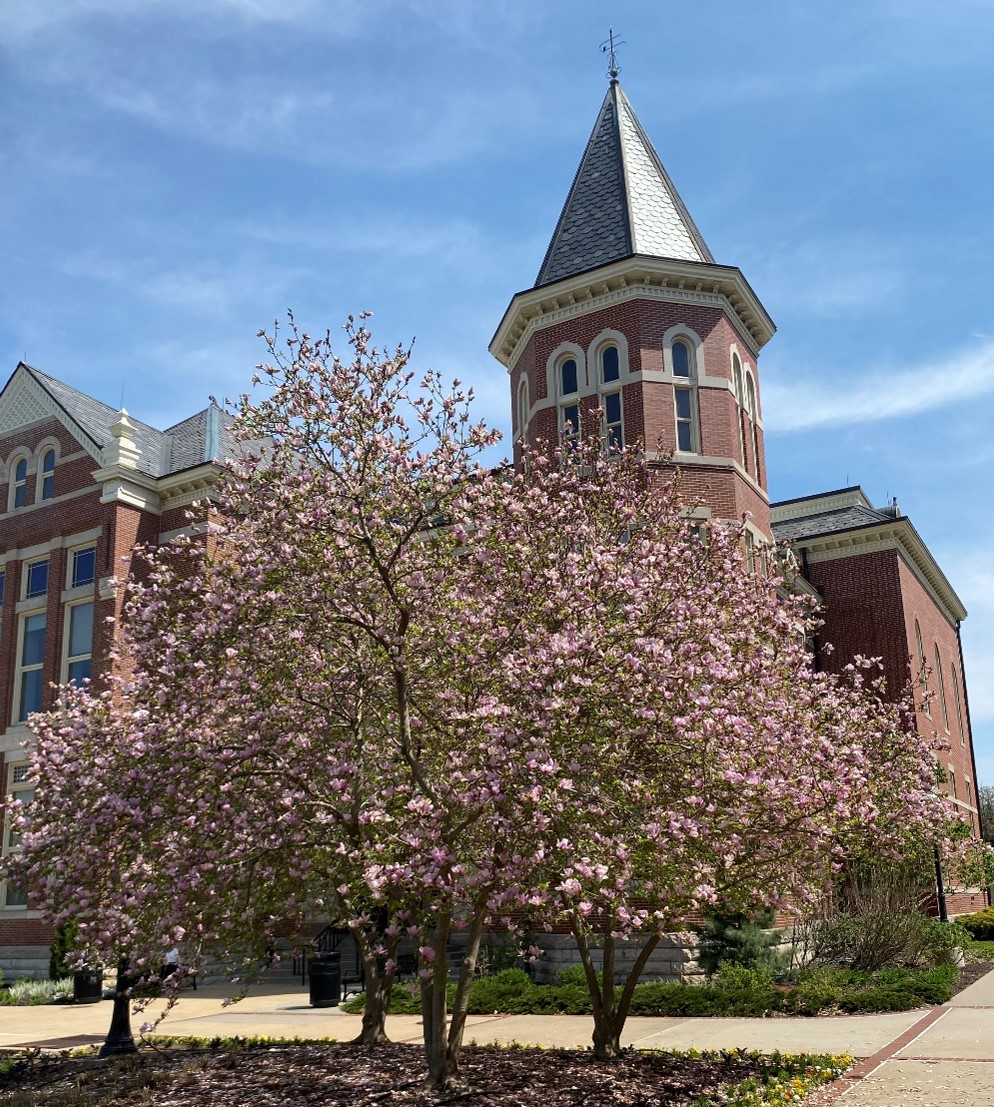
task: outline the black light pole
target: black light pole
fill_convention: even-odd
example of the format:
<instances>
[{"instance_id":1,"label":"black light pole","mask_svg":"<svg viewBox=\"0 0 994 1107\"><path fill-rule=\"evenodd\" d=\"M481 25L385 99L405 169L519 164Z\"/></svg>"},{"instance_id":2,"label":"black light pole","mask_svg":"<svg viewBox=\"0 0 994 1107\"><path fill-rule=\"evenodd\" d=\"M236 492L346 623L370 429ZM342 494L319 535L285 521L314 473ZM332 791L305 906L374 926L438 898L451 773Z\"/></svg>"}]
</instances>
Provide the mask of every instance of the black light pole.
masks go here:
<instances>
[{"instance_id":1,"label":"black light pole","mask_svg":"<svg viewBox=\"0 0 994 1107\"><path fill-rule=\"evenodd\" d=\"M131 996L130 992L132 981L128 974L128 957L121 957L118 963L112 1017L107 1037L99 1052L100 1057L115 1056L136 1053L137 1049L131 1030L130 1015Z\"/></svg>"},{"instance_id":2,"label":"black light pole","mask_svg":"<svg viewBox=\"0 0 994 1107\"><path fill-rule=\"evenodd\" d=\"M940 855L938 846L934 846L934 859L939 917L939 921L944 923L949 921Z\"/></svg>"}]
</instances>

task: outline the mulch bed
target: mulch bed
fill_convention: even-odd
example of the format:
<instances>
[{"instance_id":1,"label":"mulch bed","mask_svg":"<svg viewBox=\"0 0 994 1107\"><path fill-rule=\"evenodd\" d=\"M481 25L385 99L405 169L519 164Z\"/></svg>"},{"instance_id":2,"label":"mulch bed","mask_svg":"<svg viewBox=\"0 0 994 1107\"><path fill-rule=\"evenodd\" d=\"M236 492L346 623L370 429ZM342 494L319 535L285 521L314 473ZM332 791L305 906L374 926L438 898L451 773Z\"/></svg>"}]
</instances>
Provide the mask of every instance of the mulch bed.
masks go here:
<instances>
[{"instance_id":1,"label":"mulch bed","mask_svg":"<svg viewBox=\"0 0 994 1107\"><path fill-rule=\"evenodd\" d=\"M110 1062L90 1058L46 1059L42 1056L0 1080L0 1103L40 1107L99 1107L112 1104L141 1104L146 1107L271 1107L347 1104L351 1107L438 1107L442 1102L477 1107L685 1107L701 1096L719 1097L723 1091L761 1073L758 1061L733 1055L716 1060L683 1059L662 1054L629 1053L612 1063L597 1063L589 1052L481 1047L466 1047L461 1068L468 1091L441 1097L422 1092L423 1054L418 1046L387 1044L373 1050L354 1045L291 1047L209 1051L143 1050L140 1054Z\"/></svg>"},{"instance_id":2,"label":"mulch bed","mask_svg":"<svg viewBox=\"0 0 994 1107\"><path fill-rule=\"evenodd\" d=\"M959 967L959 977L952 990L952 995L956 994L983 977L994 968L994 962L980 961L976 962L969 962Z\"/></svg>"}]
</instances>

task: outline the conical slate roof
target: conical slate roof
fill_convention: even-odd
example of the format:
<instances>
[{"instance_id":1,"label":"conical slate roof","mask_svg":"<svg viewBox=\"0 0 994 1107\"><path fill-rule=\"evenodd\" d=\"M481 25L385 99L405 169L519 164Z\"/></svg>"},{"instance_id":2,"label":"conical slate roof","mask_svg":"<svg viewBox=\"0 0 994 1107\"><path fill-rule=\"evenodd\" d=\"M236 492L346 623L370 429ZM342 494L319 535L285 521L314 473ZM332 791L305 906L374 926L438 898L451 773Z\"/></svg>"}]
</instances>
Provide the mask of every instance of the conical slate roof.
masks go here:
<instances>
[{"instance_id":1,"label":"conical slate roof","mask_svg":"<svg viewBox=\"0 0 994 1107\"><path fill-rule=\"evenodd\" d=\"M714 259L616 80L612 79L535 284L541 286L637 254L699 262L714 263Z\"/></svg>"}]
</instances>

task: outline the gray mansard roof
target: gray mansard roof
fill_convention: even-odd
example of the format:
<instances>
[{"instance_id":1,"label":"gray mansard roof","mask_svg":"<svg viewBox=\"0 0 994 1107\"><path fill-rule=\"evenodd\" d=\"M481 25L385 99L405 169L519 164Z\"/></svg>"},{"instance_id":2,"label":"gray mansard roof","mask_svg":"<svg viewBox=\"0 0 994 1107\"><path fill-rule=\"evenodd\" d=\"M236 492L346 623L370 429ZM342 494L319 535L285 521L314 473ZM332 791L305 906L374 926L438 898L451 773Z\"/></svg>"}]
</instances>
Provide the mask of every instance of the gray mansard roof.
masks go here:
<instances>
[{"instance_id":1,"label":"gray mansard roof","mask_svg":"<svg viewBox=\"0 0 994 1107\"><path fill-rule=\"evenodd\" d=\"M164 431L127 416L134 429L135 442L140 452L137 463L139 471L153 477L161 477L208 462L237 457L241 450L232 433L233 418L213 403L208 407ZM119 411L36 369L21 363L21 368L54 400L97 447L103 449L111 439L110 428L120 419Z\"/></svg>"},{"instance_id":2,"label":"gray mansard roof","mask_svg":"<svg viewBox=\"0 0 994 1107\"><path fill-rule=\"evenodd\" d=\"M537 287L637 254L713 264L714 259L616 80L611 82L535 283Z\"/></svg>"}]
</instances>

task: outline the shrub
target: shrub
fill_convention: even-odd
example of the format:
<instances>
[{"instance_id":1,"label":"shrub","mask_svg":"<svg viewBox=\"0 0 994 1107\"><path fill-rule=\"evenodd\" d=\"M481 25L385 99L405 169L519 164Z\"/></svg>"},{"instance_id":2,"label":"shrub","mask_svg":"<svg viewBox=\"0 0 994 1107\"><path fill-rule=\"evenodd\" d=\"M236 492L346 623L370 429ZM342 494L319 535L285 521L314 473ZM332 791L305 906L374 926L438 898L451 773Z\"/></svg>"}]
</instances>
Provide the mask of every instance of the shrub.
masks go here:
<instances>
[{"instance_id":1,"label":"shrub","mask_svg":"<svg viewBox=\"0 0 994 1107\"><path fill-rule=\"evenodd\" d=\"M782 932L768 929L774 921L774 913L768 910L753 916L740 912L714 912L706 916L704 923L697 930L700 937L698 955L699 964L710 978L722 965L739 965L747 968L766 969L772 974L783 966L783 958L775 948L782 936Z\"/></svg>"},{"instance_id":2,"label":"shrub","mask_svg":"<svg viewBox=\"0 0 994 1107\"><path fill-rule=\"evenodd\" d=\"M958 924L967 930L974 940L983 941L994 941L994 907L989 907L973 914L961 916L956 920Z\"/></svg>"},{"instance_id":3,"label":"shrub","mask_svg":"<svg viewBox=\"0 0 994 1107\"><path fill-rule=\"evenodd\" d=\"M0 992L0 1005L9 1006L41 1005L68 1000L72 996L73 985L71 980L56 981L42 980L21 980L13 982L5 991Z\"/></svg>"},{"instance_id":4,"label":"shrub","mask_svg":"<svg viewBox=\"0 0 994 1107\"><path fill-rule=\"evenodd\" d=\"M923 926L924 954L927 961L934 965L947 964L952 962L956 951L965 948L971 937L970 932L958 921L943 922L930 918Z\"/></svg>"},{"instance_id":5,"label":"shrub","mask_svg":"<svg viewBox=\"0 0 994 1107\"><path fill-rule=\"evenodd\" d=\"M49 980L56 981L71 979L74 971L67 959L68 954L74 949L78 936L78 924L73 920L57 927L50 947Z\"/></svg>"}]
</instances>

